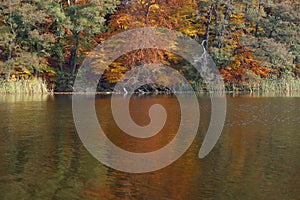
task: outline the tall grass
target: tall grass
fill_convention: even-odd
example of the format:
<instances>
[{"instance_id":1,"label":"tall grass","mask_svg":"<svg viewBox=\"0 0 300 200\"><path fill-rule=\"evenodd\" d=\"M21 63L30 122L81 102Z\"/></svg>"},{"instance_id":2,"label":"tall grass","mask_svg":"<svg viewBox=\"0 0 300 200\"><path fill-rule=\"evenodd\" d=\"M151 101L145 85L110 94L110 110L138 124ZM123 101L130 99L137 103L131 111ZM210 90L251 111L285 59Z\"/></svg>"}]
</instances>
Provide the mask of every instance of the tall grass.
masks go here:
<instances>
[{"instance_id":1,"label":"tall grass","mask_svg":"<svg viewBox=\"0 0 300 200\"><path fill-rule=\"evenodd\" d=\"M0 93L5 94L48 94L53 92L47 89L47 83L43 80L41 78L37 78L35 79L17 79L19 80L13 79L8 80L6 79L0 79Z\"/></svg>"},{"instance_id":2,"label":"tall grass","mask_svg":"<svg viewBox=\"0 0 300 200\"><path fill-rule=\"evenodd\" d=\"M285 93L300 92L300 79L298 78L292 78L288 79L272 80L266 80L262 83L259 86L259 87L262 92L278 92Z\"/></svg>"},{"instance_id":3,"label":"tall grass","mask_svg":"<svg viewBox=\"0 0 300 200\"><path fill-rule=\"evenodd\" d=\"M288 95L293 94L300 94L300 78L294 77L285 77L287 78L276 79L250 80L252 81L241 83L232 83L225 86L225 90L230 93L252 93L265 94L269 93L278 94L284 94ZM209 90L210 91L225 91L221 89L221 84L218 88L218 86L214 86L213 88L210 88L206 85L202 83L195 83L194 82L193 87L195 90L200 92Z\"/></svg>"},{"instance_id":4,"label":"tall grass","mask_svg":"<svg viewBox=\"0 0 300 200\"><path fill-rule=\"evenodd\" d=\"M271 80L266 80L260 83L258 83L251 85L246 85L241 83L239 84L233 84L232 83L231 88L227 88L225 89L229 92L235 92L240 93L238 92L263 93L274 93L283 94L296 93L300 93L300 80L296 79L288 81L284 80L277 80L279 81Z\"/></svg>"}]
</instances>

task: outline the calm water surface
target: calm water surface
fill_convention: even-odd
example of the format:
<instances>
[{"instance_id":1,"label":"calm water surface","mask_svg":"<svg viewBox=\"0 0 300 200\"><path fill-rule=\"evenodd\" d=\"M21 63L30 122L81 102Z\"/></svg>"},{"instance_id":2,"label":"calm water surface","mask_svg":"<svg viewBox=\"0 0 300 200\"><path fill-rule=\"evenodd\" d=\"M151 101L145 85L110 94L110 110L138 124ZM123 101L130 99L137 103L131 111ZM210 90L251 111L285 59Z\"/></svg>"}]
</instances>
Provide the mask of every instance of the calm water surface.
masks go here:
<instances>
[{"instance_id":1,"label":"calm water surface","mask_svg":"<svg viewBox=\"0 0 300 200\"><path fill-rule=\"evenodd\" d=\"M102 165L88 153L77 135L73 121L71 103L71 96L65 95L55 96L37 96L31 97L9 96L0 96L0 199L104 199L139 199L143 200L170 199L293 199L300 199L300 103L300 98L274 97L270 98L262 97L253 98L245 97L228 97L228 110L224 130L219 141L210 154L205 158L200 160L197 156L204 135L209 123L210 113L210 99L206 97L199 97L201 116L198 134L189 150L178 160L171 165L158 171L145 174L131 174L120 172ZM152 151L165 145L173 138L177 130L177 124L180 118L180 111L175 97L169 96L133 98L130 105L132 118L140 125L149 124L148 109L153 103L161 103L171 113L165 127L157 136L146 140L129 138L116 127L110 109L110 98L98 96L96 100L97 114L99 120L108 137L116 144L125 149L138 152Z\"/></svg>"}]
</instances>

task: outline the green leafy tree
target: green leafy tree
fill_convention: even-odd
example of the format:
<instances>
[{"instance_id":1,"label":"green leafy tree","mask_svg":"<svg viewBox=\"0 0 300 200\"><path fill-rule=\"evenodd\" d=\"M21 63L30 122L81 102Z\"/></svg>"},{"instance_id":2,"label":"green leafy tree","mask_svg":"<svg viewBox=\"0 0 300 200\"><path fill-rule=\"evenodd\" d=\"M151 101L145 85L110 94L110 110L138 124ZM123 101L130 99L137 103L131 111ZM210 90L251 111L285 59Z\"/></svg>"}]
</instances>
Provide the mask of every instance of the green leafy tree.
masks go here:
<instances>
[{"instance_id":1,"label":"green leafy tree","mask_svg":"<svg viewBox=\"0 0 300 200\"><path fill-rule=\"evenodd\" d=\"M16 68L21 69L25 73L29 70L32 75L37 76L39 71L44 70L47 65L47 63L44 58L49 55L50 48L50 44L54 42L52 33L47 32L45 26L49 21L49 16L44 9L44 4L38 1L29 1L14 0L10 1L1 1L1 6L2 24L0 28L4 34L0 38L2 51L5 55L5 61L10 61L3 66L7 66L11 69ZM39 60L35 65L31 65L24 61L24 57L28 58L30 54L33 60Z\"/></svg>"},{"instance_id":2,"label":"green leafy tree","mask_svg":"<svg viewBox=\"0 0 300 200\"><path fill-rule=\"evenodd\" d=\"M69 20L65 28L70 31L67 38L68 43L70 46L70 56L69 61L71 73L73 75L76 71L76 66L78 62L78 58L84 55L84 50L80 52L80 48L89 49L94 46L95 40L95 35L99 34L107 30L105 22L106 22L105 16L113 12L118 4L118 0L109 0L105 1L93 0L87 1L76 1L73 3L68 2L64 9L66 16Z\"/></svg>"}]
</instances>

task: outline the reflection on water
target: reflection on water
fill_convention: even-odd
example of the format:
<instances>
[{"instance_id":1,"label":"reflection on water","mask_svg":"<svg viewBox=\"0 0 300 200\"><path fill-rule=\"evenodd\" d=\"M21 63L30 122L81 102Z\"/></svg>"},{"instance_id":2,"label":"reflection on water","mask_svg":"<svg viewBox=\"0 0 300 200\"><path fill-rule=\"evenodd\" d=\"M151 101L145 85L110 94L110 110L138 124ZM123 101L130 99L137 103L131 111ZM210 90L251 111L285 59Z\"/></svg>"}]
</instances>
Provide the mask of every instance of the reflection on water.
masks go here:
<instances>
[{"instance_id":1,"label":"reflection on water","mask_svg":"<svg viewBox=\"0 0 300 200\"><path fill-rule=\"evenodd\" d=\"M210 102L208 97L200 97L201 117L199 132L193 144L181 158L171 165L161 170L145 174L128 174L111 169L103 165L93 158L83 146L75 130L72 117L71 96L38 96L34 97L4 96L0 97L0 199L155 199L299 199L300 195L300 162L299 158L300 150L300 105L300 98L228 97L228 111L224 129L222 136L213 150L205 159L200 160L197 156L203 137L209 123L210 111ZM170 96L154 97L134 98L131 102L131 113L134 120L141 125L149 124L148 107L154 103L161 103L170 113L166 127L156 136L146 141L126 137L115 125L110 110L110 97L97 97L96 102L97 114L103 128L112 141L123 148L133 151L150 151L160 148L172 139L178 128L176 125L181 118L176 99Z\"/></svg>"},{"instance_id":2,"label":"reflection on water","mask_svg":"<svg viewBox=\"0 0 300 200\"><path fill-rule=\"evenodd\" d=\"M7 94L9 95L1 95L0 97L0 101L1 103L8 102L6 103L19 102L23 102L30 101L28 102L37 101L46 101L52 99L53 101L54 96L50 95L21 95L23 94L17 95L11 95Z\"/></svg>"}]
</instances>

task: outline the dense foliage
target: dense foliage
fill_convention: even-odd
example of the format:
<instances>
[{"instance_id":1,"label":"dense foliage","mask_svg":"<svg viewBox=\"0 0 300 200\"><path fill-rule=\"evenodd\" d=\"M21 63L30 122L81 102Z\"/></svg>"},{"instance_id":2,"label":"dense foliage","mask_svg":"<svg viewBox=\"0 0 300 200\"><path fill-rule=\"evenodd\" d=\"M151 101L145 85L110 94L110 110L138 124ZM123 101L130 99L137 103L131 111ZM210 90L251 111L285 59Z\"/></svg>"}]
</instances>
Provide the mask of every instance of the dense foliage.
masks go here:
<instances>
[{"instance_id":1,"label":"dense foliage","mask_svg":"<svg viewBox=\"0 0 300 200\"><path fill-rule=\"evenodd\" d=\"M41 78L48 83L48 88L58 91L71 91L74 77L85 56L100 42L114 34L137 27L162 27L179 31L195 39L205 47L215 60L229 90L276 90L279 86L285 90L300 90L300 25L300 4L298 0L198 0L63 0L0 0L0 75L6 82ZM163 63L180 70L194 85L202 86L201 79L183 59L176 55L161 50L146 49L133 52L128 52L108 67L103 77L107 89L111 88L109 84L117 82L124 73L138 65L147 63L158 62Z\"/></svg>"}]
</instances>

